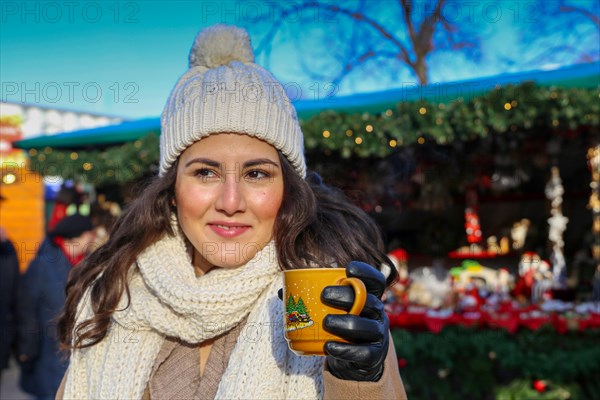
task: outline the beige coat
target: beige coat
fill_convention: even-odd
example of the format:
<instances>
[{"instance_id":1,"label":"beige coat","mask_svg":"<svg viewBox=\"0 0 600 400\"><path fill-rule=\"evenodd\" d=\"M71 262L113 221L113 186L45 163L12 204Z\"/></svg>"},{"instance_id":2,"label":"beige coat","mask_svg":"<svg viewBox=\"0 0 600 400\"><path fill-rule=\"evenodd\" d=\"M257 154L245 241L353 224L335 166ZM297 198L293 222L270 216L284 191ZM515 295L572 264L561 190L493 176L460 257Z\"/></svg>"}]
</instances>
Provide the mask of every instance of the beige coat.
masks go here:
<instances>
[{"instance_id":1,"label":"beige coat","mask_svg":"<svg viewBox=\"0 0 600 400\"><path fill-rule=\"evenodd\" d=\"M379 399L391 399L406 400L407 398L403 384L399 372L397 360L393 344L390 340L390 346L384 366L384 373L381 379L377 382L368 382L350 381L338 379L329 372L326 367L323 374L324 392L324 400L356 400ZM56 400L62 400L63 398L66 375L64 376L56 396Z\"/></svg>"}]
</instances>

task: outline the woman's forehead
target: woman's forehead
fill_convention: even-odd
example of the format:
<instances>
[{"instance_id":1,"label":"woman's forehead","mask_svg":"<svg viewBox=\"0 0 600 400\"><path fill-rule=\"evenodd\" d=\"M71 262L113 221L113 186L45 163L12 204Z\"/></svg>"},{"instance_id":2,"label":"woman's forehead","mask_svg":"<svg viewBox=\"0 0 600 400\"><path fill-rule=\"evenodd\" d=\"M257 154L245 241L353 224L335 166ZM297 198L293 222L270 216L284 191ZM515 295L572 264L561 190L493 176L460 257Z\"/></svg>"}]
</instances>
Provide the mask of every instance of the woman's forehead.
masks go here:
<instances>
[{"instance_id":1,"label":"woman's forehead","mask_svg":"<svg viewBox=\"0 0 600 400\"><path fill-rule=\"evenodd\" d=\"M187 148L182 154L183 160L198 156L227 159L246 158L250 157L254 158L258 156L271 158L278 160L278 153L274 146L260 139L245 134L227 133L221 133L219 134L213 134L194 143Z\"/></svg>"}]
</instances>

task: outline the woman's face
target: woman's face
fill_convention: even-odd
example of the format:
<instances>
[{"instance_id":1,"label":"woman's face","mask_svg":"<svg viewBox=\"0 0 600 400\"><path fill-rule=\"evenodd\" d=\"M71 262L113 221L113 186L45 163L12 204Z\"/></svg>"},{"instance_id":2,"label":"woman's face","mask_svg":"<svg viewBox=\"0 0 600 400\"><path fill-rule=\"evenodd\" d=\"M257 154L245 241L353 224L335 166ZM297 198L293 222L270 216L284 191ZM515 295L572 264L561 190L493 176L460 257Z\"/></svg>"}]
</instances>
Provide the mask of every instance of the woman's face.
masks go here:
<instances>
[{"instance_id":1,"label":"woman's face","mask_svg":"<svg viewBox=\"0 0 600 400\"><path fill-rule=\"evenodd\" d=\"M214 267L233 268L246 263L271 240L276 217L282 202L284 190L283 176L277 149L261 140L245 135L223 133L212 135L193 144L180 155L175 186L175 201L179 223L184 233L195 249L194 265L204 274Z\"/></svg>"}]
</instances>

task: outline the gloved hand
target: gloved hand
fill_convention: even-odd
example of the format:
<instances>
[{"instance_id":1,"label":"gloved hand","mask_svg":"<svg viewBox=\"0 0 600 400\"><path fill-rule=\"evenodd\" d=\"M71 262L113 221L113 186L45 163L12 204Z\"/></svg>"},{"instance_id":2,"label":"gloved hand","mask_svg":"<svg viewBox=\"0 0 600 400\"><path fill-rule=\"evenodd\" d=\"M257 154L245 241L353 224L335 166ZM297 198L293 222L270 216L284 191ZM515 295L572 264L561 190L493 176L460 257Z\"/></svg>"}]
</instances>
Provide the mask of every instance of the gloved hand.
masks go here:
<instances>
[{"instance_id":1,"label":"gloved hand","mask_svg":"<svg viewBox=\"0 0 600 400\"><path fill-rule=\"evenodd\" d=\"M386 284L384 275L374 267L362 262L352 261L346 267L347 276L359 278L365 285L368 293L365 306L360 316L327 314L323 322L325 330L350 342L346 343L335 341L328 341L325 345L325 349L329 371L339 379L361 381L379 381L383 372L383 365L387 355L389 343L389 321L381 299ZM321 298L323 302L333 307L349 311L354 301L354 290L349 286L328 286L322 291Z\"/></svg>"}]
</instances>

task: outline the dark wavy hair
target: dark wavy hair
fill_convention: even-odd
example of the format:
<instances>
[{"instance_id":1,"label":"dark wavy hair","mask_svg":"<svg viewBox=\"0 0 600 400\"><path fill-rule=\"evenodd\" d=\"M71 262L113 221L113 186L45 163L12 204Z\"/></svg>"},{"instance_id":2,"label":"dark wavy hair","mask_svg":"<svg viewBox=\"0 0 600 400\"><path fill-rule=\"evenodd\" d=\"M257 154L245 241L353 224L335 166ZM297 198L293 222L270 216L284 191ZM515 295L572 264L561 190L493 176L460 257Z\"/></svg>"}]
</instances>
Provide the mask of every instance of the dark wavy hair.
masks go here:
<instances>
[{"instance_id":1,"label":"dark wavy hair","mask_svg":"<svg viewBox=\"0 0 600 400\"><path fill-rule=\"evenodd\" d=\"M112 317L124 292L129 298L128 272L141 252L166 234L174 235L170 222L176 177L177 162L161 177L155 177L130 204L115 224L108 241L85 259L82 263L71 271L66 288L67 296L65 307L58 324L60 342L65 349L90 347L98 343L106 336ZM283 201L275 221L274 234L279 263L282 269L321 267L330 267L335 261L340 267L353 260L361 260L377 267L385 263L391 266L391 261L387 258L379 229L372 219L359 208L350 203L340 190L326 186L317 174L311 173L303 180L280 152L279 157L282 168L284 183ZM93 317L75 326L78 306L90 286ZM395 269L391 267L392 275L388 277L388 284L395 279Z\"/></svg>"}]
</instances>

